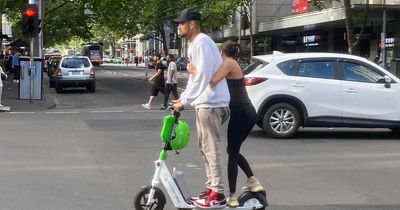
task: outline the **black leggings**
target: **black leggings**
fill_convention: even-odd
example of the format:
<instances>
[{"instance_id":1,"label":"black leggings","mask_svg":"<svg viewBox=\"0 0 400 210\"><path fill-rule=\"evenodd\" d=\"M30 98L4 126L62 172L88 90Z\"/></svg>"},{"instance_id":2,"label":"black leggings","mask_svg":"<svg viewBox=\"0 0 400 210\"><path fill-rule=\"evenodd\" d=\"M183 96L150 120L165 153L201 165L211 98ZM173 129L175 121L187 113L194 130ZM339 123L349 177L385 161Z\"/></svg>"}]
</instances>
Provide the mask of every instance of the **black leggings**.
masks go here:
<instances>
[{"instance_id":1,"label":"black leggings","mask_svg":"<svg viewBox=\"0 0 400 210\"><path fill-rule=\"evenodd\" d=\"M248 178L254 175L247 160L240 154L240 149L241 145L247 137L254 126L256 121L256 113L254 107L250 105L251 106L230 107L231 111L231 114L228 127L228 142L227 146L228 160L228 177L229 187L230 193L236 193L236 186L238 171L238 166L241 168Z\"/></svg>"}]
</instances>

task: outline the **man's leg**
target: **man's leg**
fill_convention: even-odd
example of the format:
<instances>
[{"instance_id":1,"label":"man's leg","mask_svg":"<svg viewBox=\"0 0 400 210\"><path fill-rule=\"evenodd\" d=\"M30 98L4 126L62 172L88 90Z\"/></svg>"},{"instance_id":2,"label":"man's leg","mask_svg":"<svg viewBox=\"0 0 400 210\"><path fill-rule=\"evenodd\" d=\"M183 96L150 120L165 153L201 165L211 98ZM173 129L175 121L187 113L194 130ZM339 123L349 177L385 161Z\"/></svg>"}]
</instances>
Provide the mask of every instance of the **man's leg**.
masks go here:
<instances>
[{"instance_id":1,"label":"man's leg","mask_svg":"<svg viewBox=\"0 0 400 210\"><path fill-rule=\"evenodd\" d=\"M164 108L167 108L168 104L169 97L171 90L171 84L166 84L164 98Z\"/></svg>"},{"instance_id":2,"label":"man's leg","mask_svg":"<svg viewBox=\"0 0 400 210\"><path fill-rule=\"evenodd\" d=\"M199 136L199 142L202 142L201 147L205 158L209 165L209 174L207 175L211 177L211 186L212 190L218 193L223 193L224 189L223 174L224 168L222 164L222 154L220 146L221 142L221 132L223 123L229 118L229 108L214 108L204 109L200 108L197 112L197 117L199 121L200 132L203 136Z\"/></svg>"},{"instance_id":3,"label":"man's leg","mask_svg":"<svg viewBox=\"0 0 400 210\"><path fill-rule=\"evenodd\" d=\"M174 96L175 100L179 99L179 95L177 91L177 84L173 84L172 87L172 92Z\"/></svg>"}]
</instances>

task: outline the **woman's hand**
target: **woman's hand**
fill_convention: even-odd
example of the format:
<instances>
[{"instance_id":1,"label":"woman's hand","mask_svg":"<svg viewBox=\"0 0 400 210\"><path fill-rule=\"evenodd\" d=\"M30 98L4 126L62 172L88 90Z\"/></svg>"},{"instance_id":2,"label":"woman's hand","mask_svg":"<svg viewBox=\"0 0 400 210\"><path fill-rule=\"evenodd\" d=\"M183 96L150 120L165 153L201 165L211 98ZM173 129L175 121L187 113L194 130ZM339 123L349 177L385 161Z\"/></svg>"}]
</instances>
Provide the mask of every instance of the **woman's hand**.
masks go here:
<instances>
[{"instance_id":1,"label":"woman's hand","mask_svg":"<svg viewBox=\"0 0 400 210\"><path fill-rule=\"evenodd\" d=\"M187 70L190 74L195 75L197 72L196 68L190 63L188 64L187 65Z\"/></svg>"}]
</instances>

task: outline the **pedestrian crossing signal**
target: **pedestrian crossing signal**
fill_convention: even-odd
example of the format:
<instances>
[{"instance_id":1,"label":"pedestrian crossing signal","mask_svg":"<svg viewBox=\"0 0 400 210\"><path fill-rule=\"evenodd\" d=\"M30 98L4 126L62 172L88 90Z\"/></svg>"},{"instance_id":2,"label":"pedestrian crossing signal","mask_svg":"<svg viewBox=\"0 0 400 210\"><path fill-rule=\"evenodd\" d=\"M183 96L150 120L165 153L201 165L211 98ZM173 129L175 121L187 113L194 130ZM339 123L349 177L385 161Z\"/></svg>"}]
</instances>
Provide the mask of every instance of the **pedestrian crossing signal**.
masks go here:
<instances>
[{"instance_id":1,"label":"pedestrian crossing signal","mask_svg":"<svg viewBox=\"0 0 400 210\"><path fill-rule=\"evenodd\" d=\"M40 26L39 13L38 6L35 4L27 4L29 5L24 5L21 12L22 16L22 31L23 35L28 36L33 38L37 36L41 30Z\"/></svg>"}]
</instances>

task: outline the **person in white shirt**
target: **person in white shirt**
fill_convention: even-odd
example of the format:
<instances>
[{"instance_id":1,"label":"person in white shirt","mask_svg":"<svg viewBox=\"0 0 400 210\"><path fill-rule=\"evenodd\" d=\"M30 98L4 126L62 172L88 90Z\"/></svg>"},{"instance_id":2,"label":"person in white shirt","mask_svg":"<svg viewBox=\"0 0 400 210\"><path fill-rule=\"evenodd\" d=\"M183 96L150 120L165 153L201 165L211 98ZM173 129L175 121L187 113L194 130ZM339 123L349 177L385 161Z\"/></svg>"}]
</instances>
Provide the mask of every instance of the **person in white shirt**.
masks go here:
<instances>
[{"instance_id":1,"label":"person in white shirt","mask_svg":"<svg viewBox=\"0 0 400 210\"><path fill-rule=\"evenodd\" d=\"M167 62L169 63L167 73L167 79L165 88L164 101L163 107L160 108L163 109L167 109L168 101L170 93L172 92L176 101L179 97L177 90L177 82L178 84L177 77L177 67L175 62L174 61L174 56L173 54L169 54L167 57Z\"/></svg>"},{"instance_id":2,"label":"person in white shirt","mask_svg":"<svg viewBox=\"0 0 400 210\"><path fill-rule=\"evenodd\" d=\"M178 24L178 34L189 41L188 54L190 65L197 69L196 75L190 75L186 89L181 95L180 99L174 102L174 110L178 112L182 109L184 105L191 105L195 107L196 113L196 123L198 139L198 146L205 165L207 180L204 192L197 197L191 197L193 204L201 208L224 208L226 205L226 200L224 194L223 168L221 156L221 135L222 125L228 120L230 112L229 107L230 96L226 80L222 79L219 83L212 87L209 84L212 77L222 63L222 59L214 41L208 36L201 32L200 27L201 16L199 12L191 7L183 10L178 18L174 20Z\"/></svg>"},{"instance_id":3,"label":"person in white shirt","mask_svg":"<svg viewBox=\"0 0 400 210\"><path fill-rule=\"evenodd\" d=\"M0 80L0 107L3 107L2 102L2 96L3 86L3 82L1 78ZM4 72L2 67L0 65L0 75L5 76L5 78L7 78L7 74Z\"/></svg>"}]
</instances>

